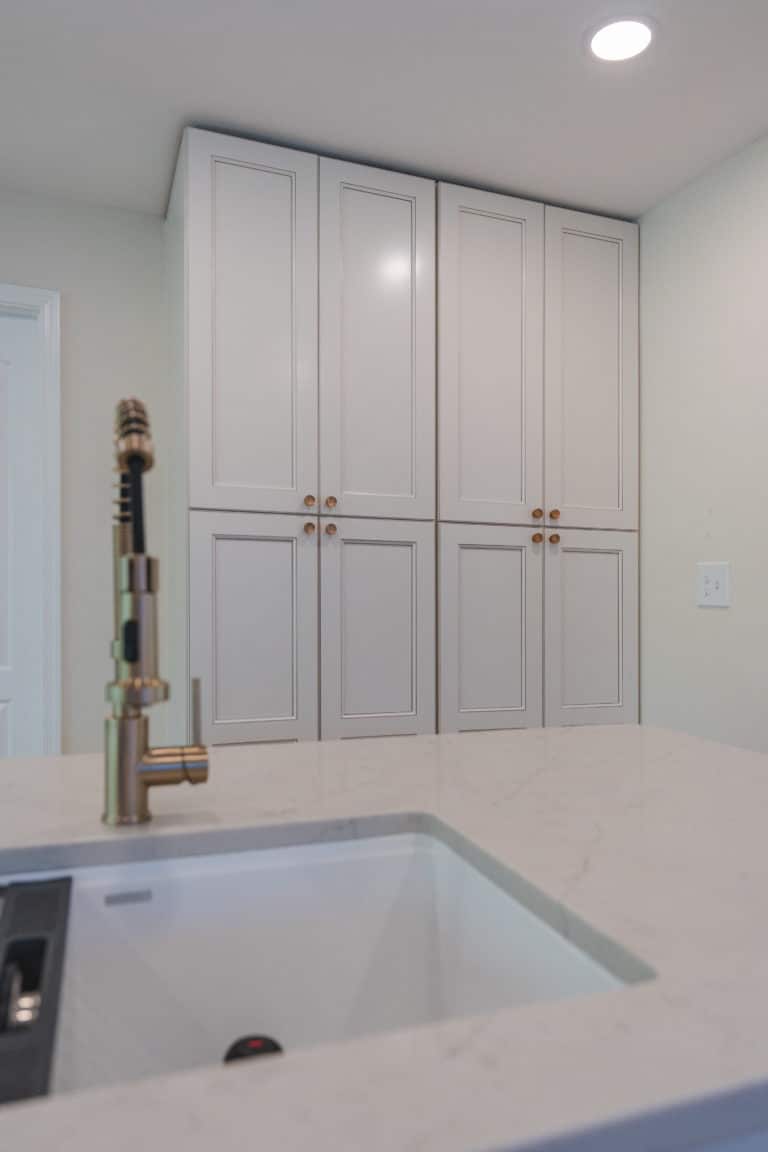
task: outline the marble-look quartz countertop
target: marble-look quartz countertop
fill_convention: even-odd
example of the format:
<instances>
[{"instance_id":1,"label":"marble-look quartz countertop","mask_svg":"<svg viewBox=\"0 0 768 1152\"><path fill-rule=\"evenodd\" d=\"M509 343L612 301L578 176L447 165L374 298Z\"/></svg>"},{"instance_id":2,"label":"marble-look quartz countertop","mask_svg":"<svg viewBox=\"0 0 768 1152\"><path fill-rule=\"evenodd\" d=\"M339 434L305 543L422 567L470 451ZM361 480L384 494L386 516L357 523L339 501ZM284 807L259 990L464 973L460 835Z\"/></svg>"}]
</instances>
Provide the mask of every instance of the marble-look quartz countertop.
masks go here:
<instances>
[{"instance_id":1,"label":"marble-look quartz countertop","mask_svg":"<svg viewBox=\"0 0 768 1152\"><path fill-rule=\"evenodd\" d=\"M657 978L594 997L539 1004L321 1047L233 1067L212 1066L175 1075L0 1109L0 1148L23 1152L134 1152L138 1149L232 1152L255 1148L320 1152L510 1149L768 1079L768 998L765 993L768 952L768 757L659 730L636 727L602 727L213 749L209 784L153 790L154 822L141 828L113 831L101 826L101 762L98 755L3 761L0 813L0 873L72 866L119 852L125 860L150 854L169 837L209 834L274 839L279 826L398 813L430 813L650 965ZM732 1111L734 1124L748 1125L744 1107ZM598 1148L597 1136L578 1147Z\"/></svg>"}]
</instances>

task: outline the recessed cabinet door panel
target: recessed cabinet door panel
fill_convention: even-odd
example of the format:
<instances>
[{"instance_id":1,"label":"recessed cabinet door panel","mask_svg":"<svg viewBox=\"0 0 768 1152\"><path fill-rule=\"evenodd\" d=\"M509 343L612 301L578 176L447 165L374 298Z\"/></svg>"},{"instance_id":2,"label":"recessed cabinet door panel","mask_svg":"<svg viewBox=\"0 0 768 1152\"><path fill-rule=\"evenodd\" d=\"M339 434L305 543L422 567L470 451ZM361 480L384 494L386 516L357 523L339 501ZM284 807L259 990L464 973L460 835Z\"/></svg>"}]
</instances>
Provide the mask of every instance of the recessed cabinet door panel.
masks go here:
<instances>
[{"instance_id":1,"label":"recessed cabinet door panel","mask_svg":"<svg viewBox=\"0 0 768 1152\"><path fill-rule=\"evenodd\" d=\"M326 498L335 498L334 515L434 518L435 386L434 182L333 160L320 159L320 381L322 418L320 424L321 513L327 512Z\"/></svg>"},{"instance_id":2,"label":"recessed cabinet door panel","mask_svg":"<svg viewBox=\"0 0 768 1152\"><path fill-rule=\"evenodd\" d=\"M545 584L546 588L546 636L545 651L546 685L545 713L547 726L585 724L632 723L638 719L637 678L638 645L637 538L634 533L564 530L559 544L546 544Z\"/></svg>"},{"instance_id":3,"label":"recessed cabinet door panel","mask_svg":"<svg viewBox=\"0 0 768 1152\"><path fill-rule=\"evenodd\" d=\"M190 529L191 675L201 679L202 730L205 743L218 744L284 739L317 739L317 532L306 534L304 517L227 513L192 512Z\"/></svg>"},{"instance_id":4,"label":"recessed cabinet door panel","mask_svg":"<svg viewBox=\"0 0 768 1152\"><path fill-rule=\"evenodd\" d=\"M317 493L317 158L304 153L192 130L188 135L188 310L190 458L190 502L193 507L300 513L304 496Z\"/></svg>"},{"instance_id":5,"label":"recessed cabinet door panel","mask_svg":"<svg viewBox=\"0 0 768 1152\"><path fill-rule=\"evenodd\" d=\"M407 522L341 519L323 523L321 542L321 680L323 738L422 733L435 731L435 641L434 524ZM327 527L337 527L336 534L328 535Z\"/></svg>"},{"instance_id":6,"label":"recessed cabinet door panel","mask_svg":"<svg viewBox=\"0 0 768 1152\"><path fill-rule=\"evenodd\" d=\"M546 207L546 343L545 347L546 495L547 511L558 509L562 526L634 529L638 528L638 230L635 224Z\"/></svg>"},{"instance_id":7,"label":"recessed cabinet door panel","mask_svg":"<svg viewBox=\"0 0 768 1152\"><path fill-rule=\"evenodd\" d=\"M439 724L441 732L542 726L542 552L545 545L532 543L530 529L452 524L440 524L440 536L440 685Z\"/></svg>"},{"instance_id":8,"label":"recessed cabinet door panel","mask_svg":"<svg viewBox=\"0 0 768 1152\"><path fill-rule=\"evenodd\" d=\"M439 185L439 338L440 518L446 520L517 524L531 522L531 511L543 502L543 206L501 195L444 184Z\"/></svg>"}]
</instances>

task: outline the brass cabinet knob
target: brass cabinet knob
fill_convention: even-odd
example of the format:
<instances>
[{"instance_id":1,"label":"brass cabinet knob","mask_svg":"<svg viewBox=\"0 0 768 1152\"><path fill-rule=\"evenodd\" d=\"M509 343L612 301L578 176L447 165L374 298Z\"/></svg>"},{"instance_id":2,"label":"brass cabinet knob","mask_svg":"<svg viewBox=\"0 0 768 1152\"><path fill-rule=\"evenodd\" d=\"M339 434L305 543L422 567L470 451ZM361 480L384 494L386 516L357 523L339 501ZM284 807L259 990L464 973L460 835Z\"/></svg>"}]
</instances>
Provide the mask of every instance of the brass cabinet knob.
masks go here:
<instances>
[{"instance_id":1,"label":"brass cabinet knob","mask_svg":"<svg viewBox=\"0 0 768 1152\"><path fill-rule=\"evenodd\" d=\"M325 527L325 533L329 535L329 536L333 536L337 534L337 526L333 523L328 523Z\"/></svg>"},{"instance_id":2,"label":"brass cabinet knob","mask_svg":"<svg viewBox=\"0 0 768 1152\"><path fill-rule=\"evenodd\" d=\"M336 508L338 502L337 498L334 496L328 496L325 501L325 506L330 509Z\"/></svg>"},{"instance_id":3,"label":"brass cabinet knob","mask_svg":"<svg viewBox=\"0 0 768 1152\"><path fill-rule=\"evenodd\" d=\"M537 532L532 535L531 539L533 543L538 544L544 541L544 536L542 532Z\"/></svg>"},{"instance_id":4,"label":"brass cabinet knob","mask_svg":"<svg viewBox=\"0 0 768 1152\"><path fill-rule=\"evenodd\" d=\"M552 544L558 544L561 538L558 533L554 533L549 536L549 542Z\"/></svg>"},{"instance_id":5,"label":"brass cabinet knob","mask_svg":"<svg viewBox=\"0 0 768 1152\"><path fill-rule=\"evenodd\" d=\"M558 520L561 514L559 509L555 508L550 511L549 515L550 519L554 520Z\"/></svg>"},{"instance_id":6,"label":"brass cabinet knob","mask_svg":"<svg viewBox=\"0 0 768 1152\"><path fill-rule=\"evenodd\" d=\"M311 494L307 494L304 498L303 502L306 507L310 508L315 506L316 502L316 497Z\"/></svg>"},{"instance_id":7,"label":"brass cabinet knob","mask_svg":"<svg viewBox=\"0 0 768 1152\"><path fill-rule=\"evenodd\" d=\"M316 530L316 526L314 522L309 521L304 524L304 532L308 535L314 534Z\"/></svg>"},{"instance_id":8,"label":"brass cabinet knob","mask_svg":"<svg viewBox=\"0 0 768 1152\"><path fill-rule=\"evenodd\" d=\"M531 513L532 518L537 520L542 518L544 514L543 509L536 507Z\"/></svg>"}]
</instances>

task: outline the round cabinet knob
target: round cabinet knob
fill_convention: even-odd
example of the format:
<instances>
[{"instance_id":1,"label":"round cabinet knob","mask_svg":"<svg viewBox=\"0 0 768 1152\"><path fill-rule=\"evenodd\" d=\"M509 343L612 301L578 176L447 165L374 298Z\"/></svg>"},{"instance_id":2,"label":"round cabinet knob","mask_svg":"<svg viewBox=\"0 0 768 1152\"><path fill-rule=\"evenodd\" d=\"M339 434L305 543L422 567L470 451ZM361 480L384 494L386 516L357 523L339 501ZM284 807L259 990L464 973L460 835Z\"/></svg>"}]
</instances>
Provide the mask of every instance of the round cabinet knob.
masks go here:
<instances>
[{"instance_id":1,"label":"round cabinet knob","mask_svg":"<svg viewBox=\"0 0 768 1152\"><path fill-rule=\"evenodd\" d=\"M315 523L311 521L304 524L304 532L308 535L312 535L316 532L316 527Z\"/></svg>"},{"instance_id":2,"label":"round cabinet knob","mask_svg":"<svg viewBox=\"0 0 768 1152\"><path fill-rule=\"evenodd\" d=\"M334 509L337 505L338 501L335 496L328 496L325 501L325 506L330 509Z\"/></svg>"},{"instance_id":3,"label":"round cabinet knob","mask_svg":"<svg viewBox=\"0 0 768 1152\"><path fill-rule=\"evenodd\" d=\"M542 532L537 532L533 534L531 538L532 542L536 544L540 544L544 540L544 536Z\"/></svg>"},{"instance_id":4,"label":"round cabinet knob","mask_svg":"<svg viewBox=\"0 0 768 1152\"><path fill-rule=\"evenodd\" d=\"M310 508L316 506L316 497L311 494L307 494L304 498L303 502L306 507Z\"/></svg>"},{"instance_id":5,"label":"round cabinet knob","mask_svg":"<svg viewBox=\"0 0 768 1152\"><path fill-rule=\"evenodd\" d=\"M550 519L554 520L558 520L561 514L559 509L555 508L550 511L549 515Z\"/></svg>"},{"instance_id":6,"label":"round cabinet knob","mask_svg":"<svg viewBox=\"0 0 768 1152\"><path fill-rule=\"evenodd\" d=\"M549 536L549 542L552 544L558 544L561 538L558 533L554 533Z\"/></svg>"},{"instance_id":7,"label":"round cabinet knob","mask_svg":"<svg viewBox=\"0 0 768 1152\"><path fill-rule=\"evenodd\" d=\"M328 523L325 527L325 533L330 536L335 536L337 533L337 526L333 523Z\"/></svg>"},{"instance_id":8,"label":"round cabinet knob","mask_svg":"<svg viewBox=\"0 0 768 1152\"><path fill-rule=\"evenodd\" d=\"M531 513L531 517L536 520L538 520L542 518L544 514L543 508L535 508Z\"/></svg>"}]
</instances>

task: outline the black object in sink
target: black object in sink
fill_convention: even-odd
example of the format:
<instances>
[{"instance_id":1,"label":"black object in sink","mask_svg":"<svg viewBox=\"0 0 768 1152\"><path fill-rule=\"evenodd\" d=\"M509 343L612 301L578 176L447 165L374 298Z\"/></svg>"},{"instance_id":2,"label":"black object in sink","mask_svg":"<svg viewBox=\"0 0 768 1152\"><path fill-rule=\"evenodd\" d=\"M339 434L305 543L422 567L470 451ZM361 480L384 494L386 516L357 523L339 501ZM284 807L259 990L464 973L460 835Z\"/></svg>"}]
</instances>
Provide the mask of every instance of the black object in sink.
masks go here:
<instances>
[{"instance_id":1,"label":"black object in sink","mask_svg":"<svg viewBox=\"0 0 768 1152\"><path fill-rule=\"evenodd\" d=\"M0 917L0 1104L48 1093L58 1013L72 880L62 879L16 883L0 888L2 911Z\"/></svg>"}]
</instances>

